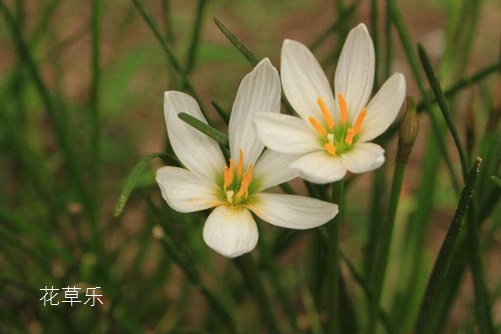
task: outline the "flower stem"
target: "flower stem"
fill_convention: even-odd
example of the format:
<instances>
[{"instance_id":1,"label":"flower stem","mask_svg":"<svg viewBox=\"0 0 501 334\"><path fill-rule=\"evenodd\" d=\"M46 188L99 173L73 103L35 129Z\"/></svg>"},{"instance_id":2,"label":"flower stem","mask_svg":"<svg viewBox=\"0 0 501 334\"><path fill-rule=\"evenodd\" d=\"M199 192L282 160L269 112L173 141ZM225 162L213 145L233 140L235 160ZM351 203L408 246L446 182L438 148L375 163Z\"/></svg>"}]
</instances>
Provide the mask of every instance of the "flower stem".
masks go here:
<instances>
[{"instance_id":1,"label":"flower stem","mask_svg":"<svg viewBox=\"0 0 501 334\"><path fill-rule=\"evenodd\" d=\"M270 334L281 333L280 328L279 330L277 319L270 300L265 289L265 287L258 270L253 259L248 253L235 259L234 263L240 271L245 283L253 295L258 307L262 319Z\"/></svg>"},{"instance_id":2,"label":"flower stem","mask_svg":"<svg viewBox=\"0 0 501 334\"><path fill-rule=\"evenodd\" d=\"M415 333L427 333L428 323L428 317L432 315L432 307L443 285L445 276L449 270L453 254L453 250L457 243L458 236L462 226L463 219L471 202L473 193L480 167L481 159L477 158L474 163L467 176L465 184L460 199L459 203L444 241L441 247L433 268L426 290L421 307L418 319L416 324Z\"/></svg>"},{"instance_id":3,"label":"flower stem","mask_svg":"<svg viewBox=\"0 0 501 334\"><path fill-rule=\"evenodd\" d=\"M340 327L341 322L340 313L340 275L339 260L340 256L339 251L339 236L340 226L343 220L344 208L344 179L336 183L333 183L332 188L332 202L339 204L339 213L332 221L329 226L329 258L327 275L328 281L328 313L329 317L328 326L328 334L340 333Z\"/></svg>"},{"instance_id":4,"label":"flower stem","mask_svg":"<svg viewBox=\"0 0 501 334\"><path fill-rule=\"evenodd\" d=\"M392 185L390 196L389 211L387 218L382 220L380 235L381 239L380 240L372 270L373 275L372 280L372 290L373 294L370 309L370 313L369 332L375 332L376 322L379 311L379 305L382 293L388 260L395 220L399 201L399 197L403 181L406 165L406 163L398 162L394 170Z\"/></svg>"}]
</instances>

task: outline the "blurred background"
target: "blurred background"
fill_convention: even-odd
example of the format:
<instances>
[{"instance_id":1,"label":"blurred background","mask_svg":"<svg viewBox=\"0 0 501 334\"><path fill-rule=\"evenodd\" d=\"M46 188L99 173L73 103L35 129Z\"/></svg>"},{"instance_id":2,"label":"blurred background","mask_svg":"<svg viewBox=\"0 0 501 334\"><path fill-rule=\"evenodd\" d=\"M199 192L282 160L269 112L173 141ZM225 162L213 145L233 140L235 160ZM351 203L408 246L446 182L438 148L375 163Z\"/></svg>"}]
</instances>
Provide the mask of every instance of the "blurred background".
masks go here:
<instances>
[{"instance_id":1,"label":"blurred background","mask_svg":"<svg viewBox=\"0 0 501 334\"><path fill-rule=\"evenodd\" d=\"M360 22L367 23L379 55L376 85L381 85L390 73L399 72L406 74L408 93L420 101L420 92L396 30L392 30L391 54L387 53L385 1L346 1L341 22L339 1L305 0L291 1L239 0L150 0L138 1L0 0L0 333L101 333L233 332L224 317L218 317L207 291L230 311L234 320L248 333L264 332L255 305L242 288L244 281L230 263L211 251L202 241L203 214L181 215L167 208L154 181L155 169L164 164L158 159L145 166L120 217L114 217L115 206L127 176L142 158L152 153L169 151L163 114L163 91L174 89L195 93L211 115L211 125L226 132L226 124L210 104L212 100L229 112L241 78L253 68L213 22L215 16L259 59L266 57L279 69L281 43L287 37L310 46L331 79L344 35ZM388 311L406 309L395 322L396 333L409 331L420 302L405 293L422 294L433 261L445 235L458 199L450 174L437 151L430 149L430 125L427 115L420 116L420 132L408 166L398 213L384 303ZM398 0L398 5L414 47L419 42L425 46L444 87L450 87L463 77L476 73L501 60L501 5L500 1ZM495 108L501 108L501 88L499 72L491 71L483 79L455 94L451 104L460 134L465 139L469 123L474 132L470 157L483 153L494 156L478 190L482 193L479 206L490 210L480 231L486 281L491 294L493 321L501 324L501 255L501 206L489 201L494 188L489 182L490 175L499 175L499 146L484 146L488 133L499 142L499 115L493 116ZM281 304L279 292L271 293L280 320L294 312L296 331L317 333L326 316L315 308L320 293L307 288L316 274L312 268L315 255L308 242L317 236L314 230L288 236L272 226L260 224L262 243L270 245L281 286L267 276L265 285L288 296L289 306ZM351 178L347 198L346 224L342 226L341 249L362 273L371 261L366 252L379 217L386 204L395 157L396 136L388 135L381 140L387 150L387 164L376 172ZM476 329L472 316L473 290L469 273L459 276L460 285L442 326L448 332L470 332ZM42 306L43 287L101 287L104 304L91 307L80 305ZM365 299L346 265L342 266L347 292L355 301ZM446 137L454 172L460 176L460 164L451 139ZM190 275L176 258L178 250L197 269ZM269 273L269 262L261 259L265 250L259 249L257 261ZM291 184L299 192L307 191L299 180ZM180 72L166 54L170 53L184 70ZM417 301L403 308L401 301L407 297ZM420 238L408 237L417 227ZM356 301L352 311L359 318ZM467 118L469 108L476 121ZM375 14L372 5L377 2L379 10Z\"/></svg>"}]
</instances>

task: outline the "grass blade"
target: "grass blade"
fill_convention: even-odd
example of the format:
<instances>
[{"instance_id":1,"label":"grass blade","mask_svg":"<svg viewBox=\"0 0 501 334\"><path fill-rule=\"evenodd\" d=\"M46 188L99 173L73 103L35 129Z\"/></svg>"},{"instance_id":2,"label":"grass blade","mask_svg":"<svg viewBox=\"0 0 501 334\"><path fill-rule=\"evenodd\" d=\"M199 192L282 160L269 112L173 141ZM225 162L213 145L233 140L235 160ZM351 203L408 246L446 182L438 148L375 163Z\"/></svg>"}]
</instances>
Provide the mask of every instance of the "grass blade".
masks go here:
<instances>
[{"instance_id":1,"label":"grass blade","mask_svg":"<svg viewBox=\"0 0 501 334\"><path fill-rule=\"evenodd\" d=\"M428 318L433 312L432 308L439 294L450 265L454 247L463 224L463 219L471 202L480 166L482 160L477 157L467 176L466 180L457 208L446 236L443 242L433 268L426 290L416 325L415 333L426 333Z\"/></svg>"},{"instance_id":2,"label":"grass blade","mask_svg":"<svg viewBox=\"0 0 501 334\"><path fill-rule=\"evenodd\" d=\"M240 52L249 62L251 65L255 66L257 65L259 61L238 39L220 20L215 17L213 19L215 23L221 31L227 38Z\"/></svg>"},{"instance_id":3,"label":"grass blade","mask_svg":"<svg viewBox=\"0 0 501 334\"><path fill-rule=\"evenodd\" d=\"M179 118L191 126L209 137L213 139L222 145L227 146L229 141L228 137L223 133L194 117L186 113L182 112L178 114Z\"/></svg>"},{"instance_id":4,"label":"grass blade","mask_svg":"<svg viewBox=\"0 0 501 334\"><path fill-rule=\"evenodd\" d=\"M467 167L466 154L463 146L458 132L449 109L448 104L445 97L435 73L430 63L429 58L426 51L422 45L418 43L418 49L419 57L431 87L436 97L438 104L453 138L460 157L464 180L468 174Z\"/></svg>"},{"instance_id":5,"label":"grass blade","mask_svg":"<svg viewBox=\"0 0 501 334\"><path fill-rule=\"evenodd\" d=\"M150 161L156 158L162 158L168 160L176 160L175 158L167 154L163 153L154 153L145 157L137 163L125 180L120 194L114 209L114 216L117 217L120 215L130 195L133 190L140 175L143 171Z\"/></svg>"}]
</instances>

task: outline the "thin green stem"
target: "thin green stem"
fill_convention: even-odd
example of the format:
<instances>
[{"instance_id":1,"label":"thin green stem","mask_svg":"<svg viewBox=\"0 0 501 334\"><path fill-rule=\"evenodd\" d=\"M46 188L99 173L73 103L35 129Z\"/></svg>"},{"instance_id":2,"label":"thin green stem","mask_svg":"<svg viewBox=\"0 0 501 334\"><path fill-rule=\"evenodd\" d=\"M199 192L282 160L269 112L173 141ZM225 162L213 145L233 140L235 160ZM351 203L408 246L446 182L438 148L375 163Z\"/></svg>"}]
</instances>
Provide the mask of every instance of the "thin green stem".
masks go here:
<instances>
[{"instance_id":1,"label":"thin green stem","mask_svg":"<svg viewBox=\"0 0 501 334\"><path fill-rule=\"evenodd\" d=\"M187 258L183 251L179 249L168 232L164 230L165 234L159 240L168 255L180 268L182 270L193 286L195 286L206 299L216 312L229 326L230 331L234 334L238 332L235 320L232 314L225 304L210 291L204 283L197 267L193 264L191 260ZM149 198L147 201L151 214L157 219L161 219L158 210Z\"/></svg>"},{"instance_id":2,"label":"thin green stem","mask_svg":"<svg viewBox=\"0 0 501 334\"><path fill-rule=\"evenodd\" d=\"M328 313L329 317L328 324L328 334L340 333L341 316L340 311L340 285L341 277L340 268L339 239L340 227L343 221L344 209L344 180L342 180L332 184L332 202L337 203L339 207L339 212L329 225L329 234L327 274L328 302Z\"/></svg>"},{"instance_id":3,"label":"thin green stem","mask_svg":"<svg viewBox=\"0 0 501 334\"><path fill-rule=\"evenodd\" d=\"M259 61L250 50L246 48L230 30L217 18L215 16L213 19L215 23L220 30L235 47L249 62L252 66L256 66L257 65Z\"/></svg>"},{"instance_id":4,"label":"thin green stem","mask_svg":"<svg viewBox=\"0 0 501 334\"><path fill-rule=\"evenodd\" d=\"M275 313L274 309L266 291L263 281L251 255L247 254L234 259L234 263L240 271L245 282L252 294L258 306L259 312L267 329L270 334L281 333Z\"/></svg>"},{"instance_id":5,"label":"thin green stem","mask_svg":"<svg viewBox=\"0 0 501 334\"><path fill-rule=\"evenodd\" d=\"M406 163L397 163L394 171L391 191L390 195L389 210L387 218L382 221L380 234L381 238L379 244L372 272L374 273L372 284L373 297L371 305L369 332L374 332L376 327L376 321L386 273L389 257L392 238L401 189L403 182L406 167Z\"/></svg>"},{"instance_id":6,"label":"thin green stem","mask_svg":"<svg viewBox=\"0 0 501 334\"><path fill-rule=\"evenodd\" d=\"M227 146L229 141L228 136L214 128L187 113L182 112L178 114L179 118L188 124L202 133L213 139L222 145Z\"/></svg>"},{"instance_id":7,"label":"thin green stem","mask_svg":"<svg viewBox=\"0 0 501 334\"><path fill-rule=\"evenodd\" d=\"M204 12L208 0L198 0L197 9L193 26L191 40L188 51L187 56L186 72L189 74L193 71L195 63L197 50L199 45L200 35L202 24Z\"/></svg>"},{"instance_id":8,"label":"thin green stem","mask_svg":"<svg viewBox=\"0 0 501 334\"><path fill-rule=\"evenodd\" d=\"M479 225L478 222L475 202L472 203L468 211L467 228L467 236L469 247L468 255L469 254L470 269L472 273L475 298L475 310L480 329L480 333L485 334L494 334L495 332L491 314L491 304L489 298L489 293L486 284L479 243L478 229Z\"/></svg>"},{"instance_id":9,"label":"thin green stem","mask_svg":"<svg viewBox=\"0 0 501 334\"><path fill-rule=\"evenodd\" d=\"M420 73L418 59L414 53L412 43L403 18L397 5L396 0L387 0L392 21L398 33L408 61L422 97L427 103L427 105L431 105L428 101L423 79ZM459 185L448 153L443 134L442 134L440 121L437 114L436 109L431 107L427 110L430 117L432 128L437 138L437 142L440 153L446 164L449 173L448 174L455 189L459 192Z\"/></svg>"},{"instance_id":10,"label":"thin green stem","mask_svg":"<svg viewBox=\"0 0 501 334\"><path fill-rule=\"evenodd\" d=\"M347 8L344 11L327 29L316 38L309 48L313 51L323 44L328 37L332 34L337 31L346 18L347 19L352 17L359 5L363 1L359 0L356 0Z\"/></svg>"},{"instance_id":11,"label":"thin green stem","mask_svg":"<svg viewBox=\"0 0 501 334\"><path fill-rule=\"evenodd\" d=\"M90 219L95 219L95 209L90 194L87 190L81 178L80 165L69 139L67 131L63 125L59 122L53 102L48 89L43 80L33 56L27 44L22 38L19 28L15 20L3 1L0 1L0 9L3 13L19 53L19 57L23 60L32 79L35 87L41 98L50 121L55 133L64 157L67 166L69 170L69 174L80 196L80 199L86 208Z\"/></svg>"},{"instance_id":12,"label":"thin green stem","mask_svg":"<svg viewBox=\"0 0 501 334\"><path fill-rule=\"evenodd\" d=\"M162 34L151 14L148 10L143 4L142 0L131 0L140 13L143 18L154 34L156 38L160 44L166 55L169 63L176 72L181 78L183 84L189 93L193 96L200 106L202 112L205 118L208 119L207 114L200 98L198 94L193 87L189 80L188 75L186 71L180 64L176 57L174 52L171 46Z\"/></svg>"},{"instance_id":13,"label":"thin green stem","mask_svg":"<svg viewBox=\"0 0 501 334\"><path fill-rule=\"evenodd\" d=\"M418 43L418 51L420 59L429 82L432 89L436 97L439 106L450 131L454 141L460 157L464 180L466 178L468 171L467 163L466 158L466 154L463 146L458 132L449 109L446 99L437 78L435 73L430 63L429 58L426 51L422 45Z\"/></svg>"},{"instance_id":14,"label":"thin green stem","mask_svg":"<svg viewBox=\"0 0 501 334\"><path fill-rule=\"evenodd\" d=\"M90 159L91 181L92 185L91 190L96 208L99 201L99 190L100 164L101 160L100 153L101 142L100 119L100 96L101 76L100 65L101 43L101 31L102 5L101 0L92 0L91 7L92 14L91 19L91 90L89 107L90 113L90 138ZM95 226L93 229L95 233L99 233Z\"/></svg>"},{"instance_id":15,"label":"thin green stem","mask_svg":"<svg viewBox=\"0 0 501 334\"><path fill-rule=\"evenodd\" d=\"M467 176L456 211L450 225L449 229L441 247L433 268L424 296L415 329L415 333L427 333L428 318L431 314L432 306L440 292L444 283L444 279L449 269L454 248L457 242L459 233L463 224L463 219L471 202L481 162L481 159L477 157Z\"/></svg>"},{"instance_id":16,"label":"thin green stem","mask_svg":"<svg viewBox=\"0 0 501 334\"><path fill-rule=\"evenodd\" d=\"M379 87L380 83L379 78L380 68L379 64L381 51L380 46L379 21L379 7L378 0L370 0L370 27L372 39L374 44L375 58L375 66L376 70L375 71L374 84L373 91L377 91Z\"/></svg>"}]
</instances>

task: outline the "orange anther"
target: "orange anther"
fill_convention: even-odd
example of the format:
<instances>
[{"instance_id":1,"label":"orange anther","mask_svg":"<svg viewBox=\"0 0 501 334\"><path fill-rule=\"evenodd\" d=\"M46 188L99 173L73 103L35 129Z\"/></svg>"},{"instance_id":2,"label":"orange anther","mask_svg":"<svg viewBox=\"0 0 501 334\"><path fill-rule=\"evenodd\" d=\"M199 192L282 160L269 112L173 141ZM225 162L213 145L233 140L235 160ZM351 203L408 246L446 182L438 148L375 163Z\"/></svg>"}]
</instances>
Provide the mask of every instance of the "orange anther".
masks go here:
<instances>
[{"instance_id":1,"label":"orange anther","mask_svg":"<svg viewBox=\"0 0 501 334\"><path fill-rule=\"evenodd\" d=\"M338 96L340 108L340 116L341 122L343 125L347 123L348 121L348 110L347 105L342 93L339 93Z\"/></svg>"},{"instance_id":2,"label":"orange anther","mask_svg":"<svg viewBox=\"0 0 501 334\"><path fill-rule=\"evenodd\" d=\"M243 197L247 198L248 194L248 190L250 185L252 181L253 171L253 166L252 164L248 167L247 171L242 173L242 179L240 188L236 196L237 200Z\"/></svg>"},{"instance_id":3,"label":"orange anther","mask_svg":"<svg viewBox=\"0 0 501 334\"><path fill-rule=\"evenodd\" d=\"M353 128L356 134L358 134L359 133L363 122L367 114L367 111L365 107L359 114L357 117Z\"/></svg>"},{"instance_id":4,"label":"orange anther","mask_svg":"<svg viewBox=\"0 0 501 334\"><path fill-rule=\"evenodd\" d=\"M324 128L314 117L310 116L308 119L310 123L318 134L321 136L325 136L327 135L327 131Z\"/></svg>"},{"instance_id":5,"label":"orange anther","mask_svg":"<svg viewBox=\"0 0 501 334\"><path fill-rule=\"evenodd\" d=\"M326 151L333 156L336 156L336 153L337 149L330 141L323 146Z\"/></svg>"},{"instance_id":6,"label":"orange anther","mask_svg":"<svg viewBox=\"0 0 501 334\"><path fill-rule=\"evenodd\" d=\"M322 98L319 97L317 100L317 104L318 104L329 129L333 129L334 125L335 125L332 116L326 106Z\"/></svg>"},{"instance_id":7,"label":"orange anther","mask_svg":"<svg viewBox=\"0 0 501 334\"><path fill-rule=\"evenodd\" d=\"M227 188L227 187L231 185L233 181L234 169L234 163L233 159L230 158L230 162L229 167L227 166L224 167L223 171L224 187L225 192Z\"/></svg>"}]
</instances>

